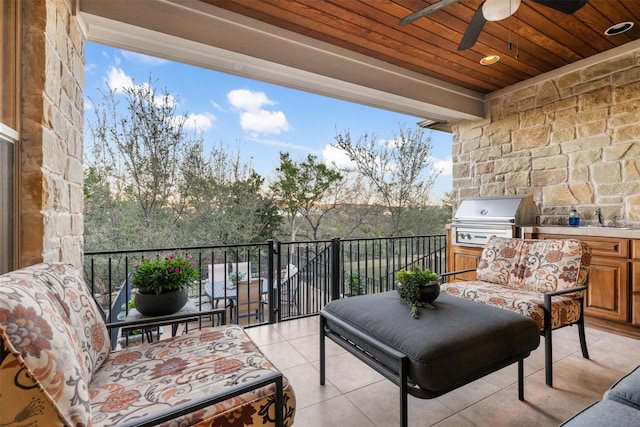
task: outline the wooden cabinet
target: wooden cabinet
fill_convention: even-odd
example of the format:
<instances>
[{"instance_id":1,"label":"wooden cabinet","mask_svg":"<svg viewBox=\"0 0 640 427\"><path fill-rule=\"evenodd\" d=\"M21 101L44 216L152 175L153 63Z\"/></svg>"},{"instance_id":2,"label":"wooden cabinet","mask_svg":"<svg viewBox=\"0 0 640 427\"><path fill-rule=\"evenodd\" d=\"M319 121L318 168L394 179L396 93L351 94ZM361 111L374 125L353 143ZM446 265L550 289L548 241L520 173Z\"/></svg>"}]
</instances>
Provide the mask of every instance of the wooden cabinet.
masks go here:
<instances>
[{"instance_id":1,"label":"wooden cabinet","mask_svg":"<svg viewBox=\"0 0 640 427\"><path fill-rule=\"evenodd\" d=\"M629 309L628 274L629 264L628 260L620 259L610 259L599 257L593 257L590 270L589 283L586 300L585 313L591 315L605 319L625 322L629 322Z\"/></svg>"},{"instance_id":2,"label":"wooden cabinet","mask_svg":"<svg viewBox=\"0 0 640 427\"><path fill-rule=\"evenodd\" d=\"M631 240L623 238L588 236L578 236L543 234L535 237L541 239L558 239L577 238L589 245L592 249L592 256L587 294L585 301L585 314L602 319L626 323L631 322L631 309L630 268L631 264L630 255ZM631 278L635 274L640 275L640 271L631 274ZM640 267L640 259L637 266Z\"/></svg>"},{"instance_id":3,"label":"wooden cabinet","mask_svg":"<svg viewBox=\"0 0 640 427\"><path fill-rule=\"evenodd\" d=\"M631 243L631 258L632 256L631 266L631 321L633 325L640 326L640 240L633 240Z\"/></svg>"},{"instance_id":4,"label":"wooden cabinet","mask_svg":"<svg viewBox=\"0 0 640 427\"><path fill-rule=\"evenodd\" d=\"M470 247L447 244L447 272L450 272L476 268L483 249L482 247ZM466 273L461 273L447 279L447 280L452 281L475 280L476 277L475 272L470 272ZM451 234L451 230L447 230L447 241L452 243Z\"/></svg>"}]
</instances>

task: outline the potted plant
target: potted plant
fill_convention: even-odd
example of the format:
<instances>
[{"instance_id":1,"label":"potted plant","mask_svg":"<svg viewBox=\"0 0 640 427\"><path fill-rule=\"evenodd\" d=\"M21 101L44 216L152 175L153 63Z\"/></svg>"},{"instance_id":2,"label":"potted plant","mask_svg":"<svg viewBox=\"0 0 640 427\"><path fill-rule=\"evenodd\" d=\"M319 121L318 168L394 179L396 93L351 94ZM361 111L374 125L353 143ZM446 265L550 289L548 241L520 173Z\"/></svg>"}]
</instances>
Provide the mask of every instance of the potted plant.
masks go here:
<instances>
[{"instance_id":1,"label":"potted plant","mask_svg":"<svg viewBox=\"0 0 640 427\"><path fill-rule=\"evenodd\" d=\"M357 296L363 294L364 290L360 282L360 278L359 274L355 273L351 273L348 277L346 281L346 285L348 289L350 296Z\"/></svg>"},{"instance_id":2,"label":"potted plant","mask_svg":"<svg viewBox=\"0 0 640 427\"><path fill-rule=\"evenodd\" d=\"M403 269L396 273L397 287L397 291L401 300L407 304L411 309L411 316L418 319L418 308L421 307L429 309L437 309L432 303L439 296L440 290L440 276L429 269L421 270L415 266L407 270Z\"/></svg>"},{"instance_id":3,"label":"potted plant","mask_svg":"<svg viewBox=\"0 0 640 427\"><path fill-rule=\"evenodd\" d=\"M233 272L229 275L229 279L232 283L231 288L237 287L239 281L244 280L246 276L247 275L243 272Z\"/></svg>"},{"instance_id":4,"label":"potted plant","mask_svg":"<svg viewBox=\"0 0 640 427\"><path fill-rule=\"evenodd\" d=\"M132 285L138 289L135 298L135 307L140 313L150 316L167 315L178 311L187 303L189 287L195 283L199 276L199 271L195 263L188 254L181 254L177 249L174 253L163 257L161 254L155 258L147 259L143 257L140 264L136 266L135 271L132 276Z\"/></svg>"}]
</instances>

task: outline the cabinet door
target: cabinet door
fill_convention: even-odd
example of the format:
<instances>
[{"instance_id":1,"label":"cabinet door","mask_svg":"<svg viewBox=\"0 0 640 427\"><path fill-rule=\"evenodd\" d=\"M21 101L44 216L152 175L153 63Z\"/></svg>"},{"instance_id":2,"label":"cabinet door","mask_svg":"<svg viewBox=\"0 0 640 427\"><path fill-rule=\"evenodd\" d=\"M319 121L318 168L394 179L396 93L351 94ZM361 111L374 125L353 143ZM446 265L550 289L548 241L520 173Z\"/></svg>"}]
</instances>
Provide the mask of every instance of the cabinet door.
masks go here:
<instances>
[{"instance_id":1,"label":"cabinet door","mask_svg":"<svg viewBox=\"0 0 640 427\"><path fill-rule=\"evenodd\" d=\"M477 268L478 261L481 255L483 248L476 248L464 247L452 245L448 262L449 266L448 271L458 271L468 269L473 269ZM463 273L455 275L453 278L448 278L449 281L453 281L476 280L476 275L475 271L471 272Z\"/></svg>"},{"instance_id":2,"label":"cabinet door","mask_svg":"<svg viewBox=\"0 0 640 427\"><path fill-rule=\"evenodd\" d=\"M629 301L628 278L629 263L628 260L611 258L593 257L591 262L586 302L585 313L600 318L624 322L629 322Z\"/></svg>"},{"instance_id":3,"label":"cabinet door","mask_svg":"<svg viewBox=\"0 0 640 427\"><path fill-rule=\"evenodd\" d=\"M632 269L632 285L631 320L634 325L640 326L640 260L634 260L631 267Z\"/></svg>"}]
</instances>

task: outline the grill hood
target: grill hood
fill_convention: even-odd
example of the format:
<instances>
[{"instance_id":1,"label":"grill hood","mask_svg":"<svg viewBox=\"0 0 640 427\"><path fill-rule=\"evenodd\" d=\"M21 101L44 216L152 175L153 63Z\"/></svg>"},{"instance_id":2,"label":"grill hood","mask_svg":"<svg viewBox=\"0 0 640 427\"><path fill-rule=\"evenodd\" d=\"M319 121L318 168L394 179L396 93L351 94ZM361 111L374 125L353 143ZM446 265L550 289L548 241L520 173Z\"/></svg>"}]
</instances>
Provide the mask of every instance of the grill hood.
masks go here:
<instances>
[{"instance_id":1,"label":"grill hood","mask_svg":"<svg viewBox=\"0 0 640 427\"><path fill-rule=\"evenodd\" d=\"M535 205L533 201L533 196L527 196L484 197L466 199L462 201L454 217L454 223L505 223L519 225L523 225L534 224L536 213Z\"/></svg>"}]
</instances>

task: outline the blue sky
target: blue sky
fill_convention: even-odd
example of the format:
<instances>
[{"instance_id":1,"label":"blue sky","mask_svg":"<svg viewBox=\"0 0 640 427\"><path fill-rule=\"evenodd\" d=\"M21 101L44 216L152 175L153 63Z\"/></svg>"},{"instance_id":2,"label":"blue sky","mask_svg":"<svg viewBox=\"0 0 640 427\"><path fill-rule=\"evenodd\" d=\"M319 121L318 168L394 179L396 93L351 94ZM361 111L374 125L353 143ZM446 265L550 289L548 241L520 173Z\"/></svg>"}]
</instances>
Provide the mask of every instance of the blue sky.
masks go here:
<instances>
[{"instance_id":1,"label":"blue sky","mask_svg":"<svg viewBox=\"0 0 640 427\"><path fill-rule=\"evenodd\" d=\"M268 181L279 164L279 152L289 152L292 159L301 160L311 153L327 163L345 164L346 157L333 147L336 133L350 132L353 140L364 134L375 134L379 142L391 139L401 126L414 129L422 118L409 116L334 99L270 84L92 43L86 43L85 100L91 99L101 103L102 97L98 90L106 90L107 86L117 90L135 84L148 83L150 75L159 92L165 88L178 101L177 113L190 115L185 126L202 130L206 151L221 141L234 148L239 144L243 161L251 163L254 169ZM438 200L447 191L451 190L451 134L434 131L431 133L434 167L442 171L432 191L432 200ZM95 118L89 102L85 102L85 117L88 123Z\"/></svg>"}]
</instances>

